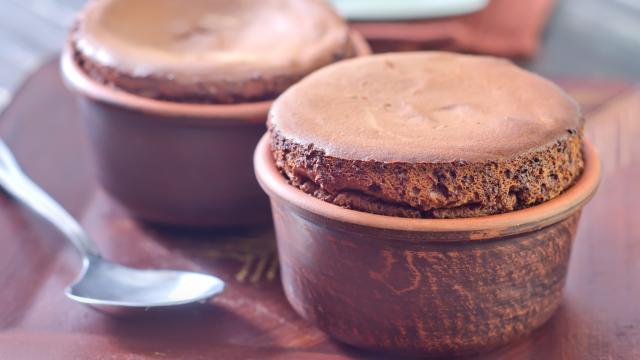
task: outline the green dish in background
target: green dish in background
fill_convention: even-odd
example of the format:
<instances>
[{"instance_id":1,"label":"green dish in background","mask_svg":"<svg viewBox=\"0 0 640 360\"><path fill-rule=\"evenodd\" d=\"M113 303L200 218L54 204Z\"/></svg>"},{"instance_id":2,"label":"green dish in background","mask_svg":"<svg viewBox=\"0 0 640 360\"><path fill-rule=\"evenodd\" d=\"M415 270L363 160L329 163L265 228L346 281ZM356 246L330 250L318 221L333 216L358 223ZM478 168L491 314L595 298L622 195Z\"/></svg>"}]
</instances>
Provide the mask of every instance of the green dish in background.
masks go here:
<instances>
[{"instance_id":1,"label":"green dish in background","mask_svg":"<svg viewBox=\"0 0 640 360\"><path fill-rule=\"evenodd\" d=\"M377 21L400 20L411 20L452 16L476 12L488 6L489 0L332 0L332 2L340 14L350 20L370 20Z\"/></svg>"}]
</instances>

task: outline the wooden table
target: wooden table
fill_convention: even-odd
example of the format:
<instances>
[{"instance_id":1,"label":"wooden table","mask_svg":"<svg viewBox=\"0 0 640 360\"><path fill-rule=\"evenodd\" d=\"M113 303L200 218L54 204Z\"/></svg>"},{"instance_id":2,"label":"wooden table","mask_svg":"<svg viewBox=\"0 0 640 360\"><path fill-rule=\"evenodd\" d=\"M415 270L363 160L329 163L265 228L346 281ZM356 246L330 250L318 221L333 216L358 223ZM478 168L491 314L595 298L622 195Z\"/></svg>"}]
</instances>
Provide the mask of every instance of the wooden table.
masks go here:
<instances>
[{"instance_id":1,"label":"wooden table","mask_svg":"<svg viewBox=\"0 0 640 360\"><path fill-rule=\"evenodd\" d=\"M331 341L319 331L301 320L286 303L277 276L277 262L272 228L204 232L154 228L134 222L96 186L83 129L71 96L64 90L54 61L48 64L30 78L0 118L0 135L9 142L28 173L66 206L97 239L108 257L132 265L182 268L216 273L229 283L227 291L209 303L171 311L156 311L116 317L95 311L65 298L63 290L79 269L79 260L74 251L51 227L4 196L0 198L0 359L121 359L169 359L248 358L321 359L380 358ZM583 106L588 118L588 133L599 149L604 165L604 176L599 192L584 212L573 252L563 305L551 321L527 338L483 357L489 359L640 359L640 221L640 141L640 89L619 82L559 81Z\"/></svg>"}]
</instances>

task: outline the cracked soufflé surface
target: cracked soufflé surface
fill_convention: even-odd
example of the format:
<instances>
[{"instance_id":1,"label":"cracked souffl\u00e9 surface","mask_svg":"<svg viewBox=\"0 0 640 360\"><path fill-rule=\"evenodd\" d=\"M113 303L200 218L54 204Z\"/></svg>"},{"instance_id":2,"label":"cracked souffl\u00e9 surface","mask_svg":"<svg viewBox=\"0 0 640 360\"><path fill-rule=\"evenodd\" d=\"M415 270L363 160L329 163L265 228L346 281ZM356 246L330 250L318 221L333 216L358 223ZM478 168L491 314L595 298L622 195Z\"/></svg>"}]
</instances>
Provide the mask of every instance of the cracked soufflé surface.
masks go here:
<instances>
[{"instance_id":1,"label":"cracked souffl\u00e9 surface","mask_svg":"<svg viewBox=\"0 0 640 360\"><path fill-rule=\"evenodd\" d=\"M190 0L188 6L176 0L93 0L81 13L71 34L71 43L75 60L91 78L102 83L145 97L181 102L210 103L246 102L273 99L294 83L314 70L331 63L354 55L348 26L324 0Z\"/></svg>"},{"instance_id":2,"label":"cracked souffl\u00e9 surface","mask_svg":"<svg viewBox=\"0 0 640 360\"><path fill-rule=\"evenodd\" d=\"M273 153L278 167L293 185L313 196L346 208L384 215L419 218L446 218L469 217L502 213L532 206L554 198L572 185L581 174L583 167L581 144L584 120L576 103L554 84L501 59L439 52L422 52L382 55L345 61L317 71L289 89L274 103L269 118Z\"/></svg>"}]
</instances>

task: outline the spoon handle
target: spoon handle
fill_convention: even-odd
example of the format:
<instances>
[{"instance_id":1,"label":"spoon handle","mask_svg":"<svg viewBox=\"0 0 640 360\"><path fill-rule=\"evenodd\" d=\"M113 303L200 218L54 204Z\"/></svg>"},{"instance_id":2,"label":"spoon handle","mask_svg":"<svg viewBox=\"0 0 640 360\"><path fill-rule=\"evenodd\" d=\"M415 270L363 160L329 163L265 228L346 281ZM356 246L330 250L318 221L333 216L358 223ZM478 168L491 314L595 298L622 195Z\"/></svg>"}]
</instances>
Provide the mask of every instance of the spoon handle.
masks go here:
<instances>
[{"instance_id":1,"label":"spoon handle","mask_svg":"<svg viewBox=\"0 0 640 360\"><path fill-rule=\"evenodd\" d=\"M0 138L0 186L16 199L49 221L63 233L83 255L98 257L100 256L98 248L81 226L66 210L49 195L30 179L22 170L18 164L13 154L5 143Z\"/></svg>"}]
</instances>

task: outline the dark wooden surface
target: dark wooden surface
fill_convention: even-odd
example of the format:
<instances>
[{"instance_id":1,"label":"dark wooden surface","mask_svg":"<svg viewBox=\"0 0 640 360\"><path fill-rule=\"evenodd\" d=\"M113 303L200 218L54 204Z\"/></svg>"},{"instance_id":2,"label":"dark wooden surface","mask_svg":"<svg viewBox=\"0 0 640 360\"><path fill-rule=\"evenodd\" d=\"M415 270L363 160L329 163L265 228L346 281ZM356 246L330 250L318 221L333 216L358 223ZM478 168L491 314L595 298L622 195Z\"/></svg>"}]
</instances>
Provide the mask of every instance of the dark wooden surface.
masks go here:
<instances>
[{"instance_id":1,"label":"dark wooden surface","mask_svg":"<svg viewBox=\"0 0 640 360\"><path fill-rule=\"evenodd\" d=\"M366 354L331 341L318 330L302 321L286 303L279 284L273 234L270 228L207 233L179 231L146 227L131 220L96 187L83 133L73 101L60 82L56 63L50 63L28 80L0 119L0 136L7 140L28 172L78 217L98 241L108 257L130 264L183 268L216 273L229 283L228 291L210 303L169 312L150 312L128 317L112 317L67 300L62 292L80 266L74 252L52 228L4 196L0 198L0 359L46 358L61 359L267 358L320 359L375 358L375 354ZM640 251L640 219L636 208L640 201L640 116L640 89L617 82L561 80L561 84L582 103L589 119L588 132L600 151L604 164L604 178L598 193L584 211L573 252L563 305L549 323L529 337L482 358L495 359L625 359L640 358Z\"/></svg>"}]
</instances>

